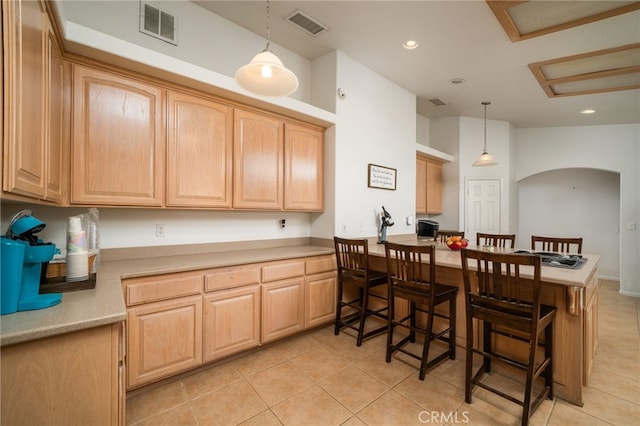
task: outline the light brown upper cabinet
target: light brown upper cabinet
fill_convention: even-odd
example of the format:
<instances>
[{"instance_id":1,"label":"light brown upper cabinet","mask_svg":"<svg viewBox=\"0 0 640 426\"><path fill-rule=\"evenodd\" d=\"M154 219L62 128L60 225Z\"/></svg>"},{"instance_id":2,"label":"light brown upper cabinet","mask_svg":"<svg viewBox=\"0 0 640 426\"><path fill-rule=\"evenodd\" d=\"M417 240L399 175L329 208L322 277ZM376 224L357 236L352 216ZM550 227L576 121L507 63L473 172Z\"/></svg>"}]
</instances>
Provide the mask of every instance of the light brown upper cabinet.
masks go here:
<instances>
[{"instance_id":1,"label":"light brown upper cabinet","mask_svg":"<svg viewBox=\"0 0 640 426\"><path fill-rule=\"evenodd\" d=\"M442 163L431 158L418 154L416 158L416 214L442 214L442 194L443 190L442 171Z\"/></svg>"},{"instance_id":2,"label":"light brown upper cabinet","mask_svg":"<svg viewBox=\"0 0 640 426\"><path fill-rule=\"evenodd\" d=\"M281 210L283 206L283 192L284 124L283 120L253 112L240 109L235 109L234 130L233 208Z\"/></svg>"},{"instance_id":3,"label":"light brown upper cabinet","mask_svg":"<svg viewBox=\"0 0 640 426\"><path fill-rule=\"evenodd\" d=\"M317 211L323 211L324 189L324 176L323 172L324 166L323 132L317 129L292 123L285 123L285 139L284 154L285 158L284 177L284 210Z\"/></svg>"},{"instance_id":4,"label":"light brown upper cabinet","mask_svg":"<svg viewBox=\"0 0 640 426\"><path fill-rule=\"evenodd\" d=\"M194 207L231 208L232 203L232 161L233 139L233 108L204 98L169 90L168 94L167 151L167 206Z\"/></svg>"},{"instance_id":5,"label":"light brown upper cabinet","mask_svg":"<svg viewBox=\"0 0 640 426\"><path fill-rule=\"evenodd\" d=\"M73 64L73 116L71 172L71 204L150 206L160 206L164 205L165 136L164 111L165 91L161 88L142 81L109 72Z\"/></svg>"},{"instance_id":6,"label":"light brown upper cabinet","mask_svg":"<svg viewBox=\"0 0 640 426\"><path fill-rule=\"evenodd\" d=\"M60 203L63 197L63 154L62 125L63 80L61 51L50 23L43 1L10 1L2 3L4 54L3 71L5 76L4 97L4 124L3 159L4 163L3 190L32 198L43 199Z\"/></svg>"},{"instance_id":7,"label":"light brown upper cabinet","mask_svg":"<svg viewBox=\"0 0 640 426\"><path fill-rule=\"evenodd\" d=\"M45 74L48 98L47 103L45 127L46 164L45 199L59 203L63 201L64 197L67 193L66 189L68 173L68 144L64 142L65 134L69 124L65 120L65 93L68 93L69 86L65 82L64 64L61 50L51 23L47 20L47 29L45 43L47 66L45 70Z\"/></svg>"}]
</instances>

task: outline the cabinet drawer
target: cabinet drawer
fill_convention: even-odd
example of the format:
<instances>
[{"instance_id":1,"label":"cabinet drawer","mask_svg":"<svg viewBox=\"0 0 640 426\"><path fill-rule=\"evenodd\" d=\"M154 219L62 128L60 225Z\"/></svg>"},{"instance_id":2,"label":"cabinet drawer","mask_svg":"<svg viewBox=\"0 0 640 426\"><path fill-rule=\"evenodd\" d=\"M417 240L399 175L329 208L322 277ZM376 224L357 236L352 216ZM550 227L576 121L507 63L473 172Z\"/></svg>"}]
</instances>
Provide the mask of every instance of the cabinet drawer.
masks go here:
<instances>
[{"instance_id":1,"label":"cabinet drawer","mask_svg":"<svg viewBox=\"0 0 640 426\"><path fill-rule=\"evenodd\" d=\"M336 260L335 256L331 255L332 256L324 256L310 259L306 261L306 275L309 275L336 270Z\"/></svg>"},{"instance_id":2,"label":"cabinet drawer","mask_svg":"<svg viewBox=\"0 0 640 426\"><path fill-rule=\"evenodd\" d=\"M262 282L268 282L275 281L293 277L304 276L305 272L305 262L301 260L299 261L290 261L278 263L268 264L262 267Z\"/></svg>"},{"instance_id":3,"label":"cabinet drawer","mask_svg":"<svg viewBox=\"0 0 640 426\"><path fill-rule=\"evenodd\" d=\"M170 274L155 276L128 279L124 281L127 307L129 306L156 301L197 294L202 293L203 283L203 276L201 272L196 273L191 272L187 273Z\"/></svg>"},{"instance_id":4,"label":"cabinet drawer","mask_svg":"<svg viewBox=\"0 0 640 426\"><path fill-rule=\"evenodd\" d=\"M243 285L258 284L260 281L260 267L257 265L244 265L242 266L238 266L215 269L205 273L205 291L213 291L222 289L238 287Z\"/></svg>"}]
</instances>

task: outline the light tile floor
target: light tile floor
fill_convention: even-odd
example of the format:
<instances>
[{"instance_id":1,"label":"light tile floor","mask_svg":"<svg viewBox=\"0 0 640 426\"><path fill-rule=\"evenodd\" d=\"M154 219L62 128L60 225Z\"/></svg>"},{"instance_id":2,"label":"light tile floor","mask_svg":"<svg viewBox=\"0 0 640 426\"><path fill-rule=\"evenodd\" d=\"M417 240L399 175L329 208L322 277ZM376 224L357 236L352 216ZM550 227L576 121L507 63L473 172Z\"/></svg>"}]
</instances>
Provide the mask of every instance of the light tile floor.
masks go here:
<instances>
[{"instance_id":1,"label":"light tile floor","mask_svg":"<svg viewBox=\"0 0 640 426\"><path fill-rule=\"evenodd\" d=\"M364 342L360 348L356 347L354 338L344 333L334 337L332 326L327 326L308 334L271 346L237 359L155 387L131 393L127 401L127 425L240 425L348 425L422 425L427 424L520 425L520 407L482 389L475 389L472 405L464 403L464 352L458 348L456 361L447 360L429 373L423 382L418 380L417 361L402 355L386 364L384 352L385 336L380 336ZM579 408L558 398L544 402L531 419L532 425L640 425L640 299L620 296L617 282L603 281L600 293L599 320L599 343L594 362L591 382L585 393L585 405ZM508 385L514 383L510 377L492 375Z\"/></svg>"}]
</instances>

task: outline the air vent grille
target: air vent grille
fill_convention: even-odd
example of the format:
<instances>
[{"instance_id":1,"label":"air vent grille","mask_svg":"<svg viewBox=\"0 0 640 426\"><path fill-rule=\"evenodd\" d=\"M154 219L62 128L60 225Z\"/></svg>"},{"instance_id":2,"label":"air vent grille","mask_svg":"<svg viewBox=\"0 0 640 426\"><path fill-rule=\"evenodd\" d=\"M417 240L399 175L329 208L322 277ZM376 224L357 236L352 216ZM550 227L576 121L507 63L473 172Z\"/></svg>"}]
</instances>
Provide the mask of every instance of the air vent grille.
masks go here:
<instances>
[{"instance_id":1,"label":"air vent grille","mask_svg":"<svg viewBox=\"0 0 640 426\"><path fill-rule=\"evenodd\" d=\"M431 103L435 106L446 106L447 104L446 102L439 98L432 98L428 100Z\"/></svg>"},{"instance_id":2,"label":"air vent grille","mask_svg":"<svg viewBox=\"0 0 640 426\"><path fill-rule=\"evenodd\" d=\"M140 25L139 29L143 33L162 40L172 44L177 45L177 21L175 16L165 11L146 3L141 3L140 12Z\"/></svg>"},{"instance_id":3,"label":"air vent grille","mask_svg":"<svg viewBox=\"0 0 640 426\"><path fill-rule=\"evenodd\" d=\"M322 24L300 10L296 10L293 14L288 17L287 20L294 25L305 32L314 37L328 30L328 27Z\"/></svg>"}]
</instances>

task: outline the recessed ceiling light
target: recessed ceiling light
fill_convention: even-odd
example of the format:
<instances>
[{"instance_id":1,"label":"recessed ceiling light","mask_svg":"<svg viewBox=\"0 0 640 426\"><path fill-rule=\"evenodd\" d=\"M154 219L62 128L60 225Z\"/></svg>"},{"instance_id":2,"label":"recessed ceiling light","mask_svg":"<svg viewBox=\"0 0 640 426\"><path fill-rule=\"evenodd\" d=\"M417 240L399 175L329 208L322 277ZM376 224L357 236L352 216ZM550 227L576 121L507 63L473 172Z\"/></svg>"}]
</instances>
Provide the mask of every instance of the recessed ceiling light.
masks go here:
<instances>
[{"instance_id":1,"label":"recessed ceiling light","mask_svg":"<svg viewBox=\"0 0 640 426\"><path fill-rule=\"evenodd\" d=\"M453 84L461 84L465 82L465 79L461 78L454 78L448 81Z\"/></svg>"},{"instance_id":2,"label":"recessed ceiling light","mask_svg":"<svg viewBox=\"0 0 640 426\"><path fill-rule=\"evenodd\" d=\"M593 114L597 111L593 109L585 109L581 111L581 114L586 114L584 115Z\"/></svg>"},{"instance_id":3,"label":"recessed ceiling light","mask_svg":"<svg viewBox=\"0 0 640 426\"><path fill-rule=\"evenodd\" d=\"M403 43L403 47L406 49L410 49L408 50L414 49L418 47L418 42L414 40L408 40Z\"/></svg>"}]
</instances>

